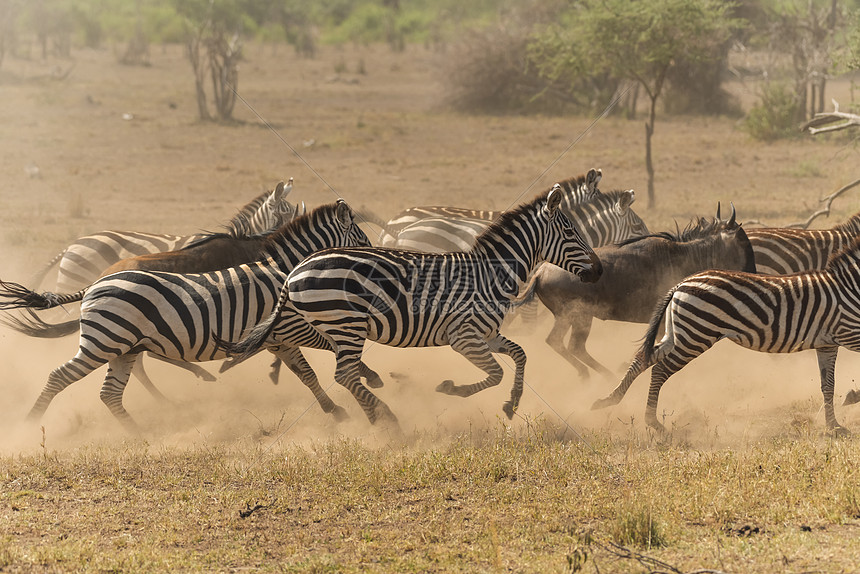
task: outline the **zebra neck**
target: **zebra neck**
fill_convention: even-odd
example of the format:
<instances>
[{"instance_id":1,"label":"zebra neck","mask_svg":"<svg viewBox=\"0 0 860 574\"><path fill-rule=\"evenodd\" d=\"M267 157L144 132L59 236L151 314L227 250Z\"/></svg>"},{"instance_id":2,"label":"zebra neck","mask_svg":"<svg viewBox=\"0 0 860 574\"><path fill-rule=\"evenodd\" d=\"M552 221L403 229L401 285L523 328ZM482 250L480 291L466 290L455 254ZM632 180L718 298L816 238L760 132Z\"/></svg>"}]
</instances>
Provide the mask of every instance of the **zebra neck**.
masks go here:
<instances>
[{"instance_id":1,"label":"zebra neck","mask_svg":"<svg viewBox=\"0 0 860 574\"><path fill-rule=\"evenodd\" d=\"M509 299L515 298L538 264L537 250L536 246L530 244L533 239L522 234L511 240L496 236L485 237L474 247L473 252L479 261L484 263L487 272L498 289L498 294Z\"/></svg>"},{"instance_id":2,"label":"zebra neck","mask_svg":"<svg viewBox=\"0 0 860 574\"><path fill-rule=\"evenodd\" d=\"M283 271L288 273L297 265L307 257L319 249L312 245L297 244L293 242L275 241L268 250L267 256Z\"/></svg>"},{"instance_id":3,"label":"zebra neck","mask_svg":"<svg viewBox=\"0 0 860 574\"><path fill-rule=\"evenodd\" d=\"M841 231L846 232L852 235L860 234L860 213L858 213L849 218L847 221L841 224L837 225L834 229Z\"/></svg>"}]
</instances>

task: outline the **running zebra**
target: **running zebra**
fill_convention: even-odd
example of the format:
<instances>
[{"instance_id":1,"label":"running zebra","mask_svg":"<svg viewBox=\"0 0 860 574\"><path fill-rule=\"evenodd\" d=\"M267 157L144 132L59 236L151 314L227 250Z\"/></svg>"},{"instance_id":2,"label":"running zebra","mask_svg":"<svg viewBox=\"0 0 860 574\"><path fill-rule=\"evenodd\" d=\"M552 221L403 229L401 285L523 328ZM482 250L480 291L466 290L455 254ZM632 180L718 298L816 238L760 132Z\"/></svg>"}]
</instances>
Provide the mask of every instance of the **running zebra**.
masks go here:
<instances>
[{"instance_id":1,"label":"running zebra","mask_svg":"<svg viewBox=\"0 0 860 574\"><path fill-rule=\"evenodd\" d=\"M855 240L850 247L832 258L824 270L804 272L792 275L770 276L728 271L708 271L688 277L669 292L653 314L643 343L621 383L608 397L597 401L592 408L601 408L617 404L640 373L653 365L646 411L646 423L660 431L664 430L656 415L660 388L669 377L723 338L750 349L772 353L787 353L810 349L816 350L820 374L827 428L836 434L848 432L836 421L833 404L835 363L839 346L860 352L860 240ZM666 333L658 345L654 345L664 315Z\"/></svg>"},{"instance_id":2,"label":"running zebra","mask_svg":"<svg viewBox=\"0 0 860 574\"><path fill-rule=\"evenodd\" d=\"M269 237L265 256L255 262L214 272L195 274L177 274L165 272L125 271L113 274L74 294L36 293L16 284L0 282L0 309L46 309L81 300L80 341L76 356L52 372L44 389L30 412L30 419L39 419L57 393L107 362L109 368L101 390L101 399L121 422L132 428L134 423L122 404L123 393L133 366L139 354L146 351L174 360L193 362L225 358L216 341L236 339L272 311L289 272L305 257L320 249L339 246L369 246L370 242L354 221L354 214L342 199L294 220ZM312 390L326 412L336 411L337 407L319 386L311 370L298 348L279 350L276 354L290 366ZM305 322L304 339L296 337L305 346L328 349L328 343Z\"/></svg>"},{"instance_id":3,"label":"running zebra","mask_svg":"<svg viewBox=\"0 0 860 574\"><path fill-rule=\"evenodd\" d=\"M648 229L644 222L630 207L636 197L633 190L596 193L591 198L564 208L564 213L581 232L585 241L592 247L600 247L648 234ZM480 219L435 217L420 220L401 228L392 246L397 248L435 253L458 251L468 251L474 244L477 238L493 221ZM564 185L556 183L552 189L565 190Z\"/></svg>"},{"instance_id":4,"label":"running zebra","mask_svg":"<svg viewBox=\"0 0 860 574\"><path fill-rule=\"evenodd\" d=\"M102 231L76 240L51 260L34 278L31 282L36 288L55 265L59 264L55 290L59 292L71 292L82 288L97 280L105 269L120 260L144 254L177 250L209 237L211 233L201 233L190 235L176 235L126 231ZM266 191L241 208L226 226L228 235L235 237L246 237L273 231L300 213L299 206L292 206L285 200L292 188L293 178L285 187L282 181L273 191Z\"/></svg>"},{"instance_id":5,"label":"running zebra","mask_svg":"<svg viewBox=\"0 0 860 574\"><path fill-rule=\"evenodd\" d=\"M459 251L468 251L475 242L478 235L504 212L499 211L481 210L442 206L425 206L406 209L386 223L376 218L370 220L384 229L380 242L382 246L436 253ZM590 246L597 247L648 234L648 229L644 222L630 207L636 197L632 190L602 193L597 186L602 177L602 170L592 168L585 174L556 183L553 187L563 191L561 210L584 235Z\"/></svg>"},{"instance_id":6,"label":"running zebra","mask_svg":"<svg viewBox=\"0 0 860 574\"><path fill-rule=\"evenodd\" d=\"M510 401L504 404L504 412L512 418L522 394L526 356L521 347L498 333L504 317L531 271L545 260L578 275L584 281L595 282L603 272L600 262L561 210L562 192L555 188L504 214L481 235L473 248L465 253L431 254L381 248L327 250L309 257L291 272L276 310L241 342L226 346L239 362L263 346L281 343L276 324L283 309L293 307L331 342L337 357L335 379L353 394L372 424L381 417L396 426L396 418L388 407L359 382L359 364L365 339L397 347L451 346L489 376L475 384L456 385L449 379L438 386L438 392L465 397L500 383L503 371L491 353L502 353L511 356L516 365L515 379Z\"/></svg>"},{"instance_id":7,"label":"running zebra","mask_svg":"<svg viewBox=\"0 0 860 574\"><path fill-rule=\"evenodd\" d=\"M756 259L757 271L770 275L779 275L823 269L832 256L851 245L860 232L860 213L856 213L844 223L828 229L819 229L769 228L747 230L747 234L752 244Z\"/></svg>"}]
</instances>

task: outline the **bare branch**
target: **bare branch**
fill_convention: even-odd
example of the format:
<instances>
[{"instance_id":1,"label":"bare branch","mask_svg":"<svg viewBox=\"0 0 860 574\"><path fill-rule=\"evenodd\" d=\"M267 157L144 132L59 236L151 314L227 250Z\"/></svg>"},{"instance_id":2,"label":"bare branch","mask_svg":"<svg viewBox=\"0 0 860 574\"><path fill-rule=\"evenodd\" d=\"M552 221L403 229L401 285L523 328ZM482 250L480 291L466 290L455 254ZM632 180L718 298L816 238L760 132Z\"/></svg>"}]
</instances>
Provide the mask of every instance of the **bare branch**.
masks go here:
<instances>
[{"instance_id":1,"label":"bare branch","mask_svg":"<svg viewBox=\"0 0 860 574\"><path fill-rule=\"evenodd\" d=\"M835 199L845 192L860 184L860 178L851 183L844 186L835 192L821 199L818 203L824 203L825 206L816 211L805 220L806 221L790 223L785 227L807 229L813 220L823 215L825 216L829 216L832 203Z\"/></svg>"},{"instance_id":2,"label":"bare branch","mask_svg":"<svg viewBox=\"0 0 860 574\"><path fill-rule=\"evenodd\" d=\"M801 128L803 130L808 130L811 135L815 135L821 133L825 133L842 130L854 126L860 126L860 116L850 113L840 112L838 102L832 100L834 107L834 112L824 112L816 113L812 120L805 123ZM842 122L835 125L828 125L836 122Z\"/></svg>"}]
</instances>

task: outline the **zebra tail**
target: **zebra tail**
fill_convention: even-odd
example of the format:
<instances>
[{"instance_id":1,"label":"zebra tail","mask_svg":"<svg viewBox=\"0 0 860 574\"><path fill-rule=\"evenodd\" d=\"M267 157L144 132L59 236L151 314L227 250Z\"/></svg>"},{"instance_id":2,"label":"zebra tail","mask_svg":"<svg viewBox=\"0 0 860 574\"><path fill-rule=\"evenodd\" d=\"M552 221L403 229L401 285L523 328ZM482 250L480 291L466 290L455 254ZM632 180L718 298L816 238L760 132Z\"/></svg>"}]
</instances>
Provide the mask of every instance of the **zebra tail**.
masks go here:
<instances>
[{"instance_id":1,"label":"zebra tail","mask_svg":"<svg viewBox=\"0 0 860 574\"><path fill-rule=\"evenodd\" d=\"M28 309L30 316L29 318L23 318L11 316L0 317L0 323L14 330L31 337L40 338L58 338L70 335L79 331L79 319L76 319L61 323L55 324L47 323L36 316L33 311Z\"/></svg>"},{"instance_id":2,"label":"zebra tail","mask_svg":"<svg viewBox=\"0 0 860 574\"><path fill-rule=\"evenodd\" d=\"M225 341L213 334L217 347L225 352L230 358L223 362L219 372L224 372L258 353L271 333L275 325L280 314L280 306L272 314L246 334L244 338L237 342L233 342Z\"/></svg>"},{"instance_id":3,"label":"zebra tail","mask_svg":"<svg viewBox=\"0 0 860 574\"><path fill-rule=\"evenodd\" d=\"M530 304L534 300L537 278L537 274L533 274L525 290L522 294L510 301L511 308L514 309Z\"/></svg>"},{"instance_id":4,"label":"zebra tail","mask_svg":"<svg viewBox=\"0 0 860 574\"><path fill-rule=\"evenodd\" d=\"M21 308L42 310L56 307L68 303L81 301L85 292L85 288L73 294L58 294L49 292L38 293L20 284L0 280L0 310L21 309Z\"/></svg>"},{"instance_id":5,"label":"zebra tail","mask_svg":"<svg viewBox=\"0 0 860 574\"><path fill-rule=\"evenodd\" d=\"M387 221L377 214L364 208L355 211L358 223L361 223L373 225L380 228L383 231L377 235L376 238L378 240L386 235L396 237L397 233L389 227Z\"/></svg>"},{"instance_id":6,"label":"zebra tail","mask_svg":"<svg viewBox=\"0 0 860 574\"><path fill-rule=\"evenodd\" d=\"M675 285L656 306L649 323L642 345L638 354L641 354L645 360L645 364L649 364L653 362L653 356L655 349L654 345L667 308L679 286Z\"/></svg>"},{"instance_id":7,"label":"zebra tail","mask_svg":"<svg viewBox=\"0 0 860 574\"><path fill-rule=\"evenodd\" d=\"M64 249L50 261L32 277L30 283L34 288L38 288L47 275L62 259L68 250Z\"/></svg>"}]
</instances>

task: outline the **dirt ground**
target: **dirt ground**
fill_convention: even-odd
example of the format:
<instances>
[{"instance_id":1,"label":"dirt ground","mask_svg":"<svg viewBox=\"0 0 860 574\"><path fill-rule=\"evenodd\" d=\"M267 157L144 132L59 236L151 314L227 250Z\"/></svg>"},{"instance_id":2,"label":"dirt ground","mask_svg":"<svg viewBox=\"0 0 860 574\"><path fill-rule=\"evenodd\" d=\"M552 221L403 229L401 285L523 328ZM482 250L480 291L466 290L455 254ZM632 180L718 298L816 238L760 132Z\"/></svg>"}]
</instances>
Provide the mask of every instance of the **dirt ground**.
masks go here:
<instances>
[{"instance_id":1,"label":"dirt ground","mask_svg":"<svg viewBox=\"0 0 860 574\"><path fill-rule=\"evenodd\" d=\"M602 190L634 188L640 195L635 208L653 230L670 229L733 202L742 221L757 220L773 226L803 219L817 207L818 198L858 178L858 149L845 138L800 140L767 144L752 141L731 118L659 117L654 142L658 207L645 207L644 122L612 118L568 117L471 117L446 110L441 56L415 46L398 55L383 48L327 48L316 60L301 60L285 47L250 46L241 69L235 126L197 122L191 69L180 47L154 48L151 68L123 67L110 51L75 51L75 61L24 61L7 58L0 73L0 176L0 279L24 282L76 237L106 229L180 233L214 230L261 189L294 176L293 198L312 207L342 197L355 207L367 207L386 217L407 206L433 204L502 209L518 203L557 181L599 166L603 171ZM148 362L159 386L174 402L164 409L132 381L124 402L155 444L216 443L274 428L286 440L312 440L342 435L370 437L376 433L346 391L334 386L329 393L353 415L350 422L335 426L293 376L285 372L278 387L268 383L268 357L258 357L209 384L175 368ZM766 356L723 343L677 375L664 388L659 409L680 437L701 448L797 432L799 428L824 429L816 361L811 351L791 356ZM449 429L453 432L502 420L501 406L511 390L512 368L500 386L465 400L439 395L432 390L443 378L468 383L482 375L451 349L400 350L369 344L366 361L383 374L387 385L376 393L396 412L405 430ZM576 433L628 433L631 422L641 430L647 384L643 376L618 408L592 413L588 406L618 381L584 380L542 341L551 326L544 312L536 329L513 326L508 333L528 352L527 387L515 425L540 417L566 420ZM1 391L5 417L0 423L0 451L5 454L38 449L43 437L38 427L21 423L51 370L74 355L76 338L38 341L2 329L0 333ZM122 435L120 428L97 397L104 369L75 384L54 400L43 421L49 448L64 448ZM622 374L645 326L597 321L589 345L595 357ZM856 385L857 356L845 352L837 368L837 401ZM859 209L860 189L836 201L830 220L817 220L816 227L833 225ZM309 358L327 387L334 370L331 354L310 352ZM836 410L844 425L860 430L860 406ZM849 81L832 82L829 95L848 105ZM731 87L747 105L756 94L753 83ZM63 81L51 77L75 66Z\"/></svg>"}]
</instances>

